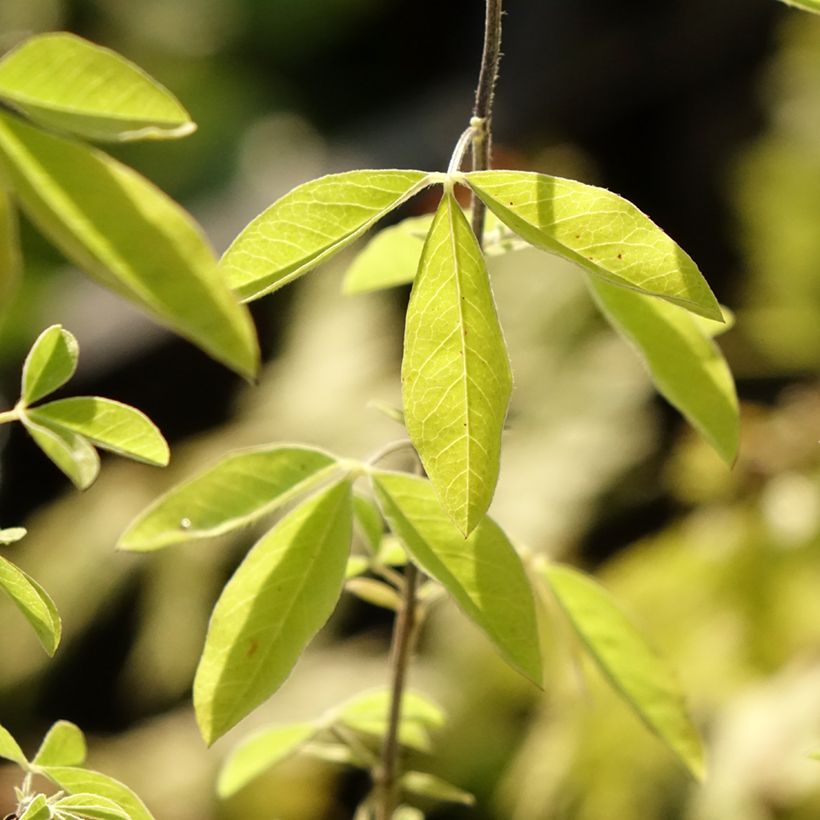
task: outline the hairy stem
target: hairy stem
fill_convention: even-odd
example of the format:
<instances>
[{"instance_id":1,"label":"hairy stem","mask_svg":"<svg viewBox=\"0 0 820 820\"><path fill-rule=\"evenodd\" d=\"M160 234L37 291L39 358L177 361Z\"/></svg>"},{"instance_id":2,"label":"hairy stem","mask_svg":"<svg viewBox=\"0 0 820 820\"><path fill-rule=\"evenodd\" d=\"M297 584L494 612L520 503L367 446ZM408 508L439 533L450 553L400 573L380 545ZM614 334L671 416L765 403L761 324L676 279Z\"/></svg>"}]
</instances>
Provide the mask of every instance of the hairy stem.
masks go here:
<instances>
[{"instance_id":1,"label":"hairy stem","mask_svg":"<svg viewBox=\"0 0 820 820\"><path fill-rule=\"evenodd\" d=\"M492 140L492 114L495 88L501 55L502 15L503 0L487 0L486 5L485 32L482 59L471 124L473 129L472 152L472 167L474 171L488 170L491 166ZM472 226L478 242L482 245L486 210L484 203L474 194L472 200L473 215Z\"/></svg>"}]
</instances>

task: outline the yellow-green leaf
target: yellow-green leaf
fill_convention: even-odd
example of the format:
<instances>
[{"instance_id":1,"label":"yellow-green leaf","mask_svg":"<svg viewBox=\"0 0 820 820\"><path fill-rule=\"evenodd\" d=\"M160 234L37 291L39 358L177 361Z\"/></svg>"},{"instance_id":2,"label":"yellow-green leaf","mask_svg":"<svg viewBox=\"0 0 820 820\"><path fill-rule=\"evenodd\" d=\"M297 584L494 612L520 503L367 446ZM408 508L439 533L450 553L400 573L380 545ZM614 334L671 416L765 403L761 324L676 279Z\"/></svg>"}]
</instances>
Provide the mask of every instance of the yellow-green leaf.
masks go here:
<instances>
[{"instance_id":1,"label":"yellow-green leaf","mask_svg":"<svg viewBox=\"0 0 820 820\"><path fill-rule=\"evenodd\" d=\"M257 299L282 287L313 268L354 241L379 220L429 183L429 175L418 171L388 170L361 170L325 176L302 185L289 192L251 222L234 241L221 260L220 267L228 283L244 301Z\"/></svg>"},{"instance_id":2,"label":"yellow-green leaf","mask_svg":"<svg viewBox=\"0 0 820 820\"><path fill-rule=\"evenodd\" d=\"M512 378L503 335L499 324L485 264L471 228L451 193L444 195L428 235L407 311L402 368L403 405L407 430L446 511L465 536L477 526L490 505L498 478L501 436L511 394Z\"/></svg>"},{"instance_id":3,"label":"yellow-green leaf","mask_svg":"<svg viewBox=\"0 0 820 820\"><path fill-rule=\"evenodd\" d=\"M115 52L68 33L58 32L32 37L4 56L0 63L0 99L12 105L36 123L97 140L126 140L182 137L193 132L196 127L187 112L173 95L138 67Z\"/></svg>"},{"instance_id":4,"label":"yellow-green leaf","mask_svg":"<svg viewBox=\"0 0 820 820\"><path fill-rule=\"evenodd\" d=\"M40 334L28 354L23 367L22 378L22 399L25 404L30 404L55 391L69 380L76 370L79 352L79 348L75 337L60 325L52 325Z\"/></svg>"},{"instance_id":5,"label":"yellow-green leaf","mask_svg":"<svg viewBox=\"0 0 820 820\"><path fill-rule=\"evenodd\" d=\"M786 4L803 10L820 14L820 0L781 0Z\"/></svg>"},{"instance_id":6,"label":"yellow-green leaf","mask_svg":"<svg viewBox=\"0 0 820 820\"><path fill-rule=\"evenodd\" d=\"M13 762L24 768L28 767L28 762L20 747L10 733L2 726L0 726L0 757Z\"/></svg>"},{"instance_id":7,"label":"yellow-green leaf","mask_svg":"<svg viewBox=\"0 0 820 820\"><path fill-rule=\"evenodd\" d=\"M407 771L400 779L401 788L408 793L437 801L457 803L469 806L475 805L475 799L473 795L453 785L446 781L431 774L417 771Z\"/></svg>"},{"instance_id":8,"label":"yellow-green leaf","mask_svg":"<svg viewBox=\"0 0 820 820\"><path fill-rule=\"evenodd\" d=\"M21 420L28 432L40 448L57 467L81 490L87 489L96 479L100 468L99 456L93 446L81 436L70 431L34 421L26 415L22 415Z\"/></svg>"},{"instance_id":9,"label":"yellow-green leaf","mask_svg":"<svg viewBox=\"0 0 820 820\"><path fill-rule=\"evenodd\" d=\"M663 298L707 318L722 321L720 308L709 286L690 257L644 214L628 201L607 190L574 181L531 172L486 171L465 174L464 179L488 207L506 224L531 244L575 262L586 270L614 284Z\"/></svg>"},{"instance_id":10,"label":"yellow-green leaf","mask_svg":"<svg viewBox=\"0 0 820 820\"><path fill-rule=\"evenodd\" d=\"M14 603L32 627L48 655L53 656L59 644L61 635L61 621L55 605L51 598L38 583L15 565L0 556L0 586L11 598Z\"/></svg>"},{"instance_id":11,"label":"yellow-green leaf","mask_svg":"<svg viewBox=\"0 0 820 820\"><path fill-rule=\"evenodd\" d=\"M255 545L226 586L215 607L194 684L194 705L200 729L207 743L213 742L270 696L284 682L307 644L329 618L341 594L352 531L352 495L350 482L344 479L301 503Z\"/></svg>"},{"instance_id":12,"label":"yellow-green leaf","mask_svg":"<svg viewBox=\"0 0 820 820\"><path fill-rule=\"evenodd\" d=\"M70 794L91 794L111 800L126 812L130 820L154 820L153 816L143 802L128 786L109 776L98 772L78 767L60 766L43 766L38 769L62 789Z\"/></svg>"},{"instance_id":13,"label":"yellow-green leaf","mask_svg":"<svg viewBox=\"0 0 820 820\"><path fill-rule=\"evenodd\" d=\"M4 309L9 305L17 286L22 268L22 259L19 245L18 224L16 207L11 195L0 186L0 310Z\"/></svg>"},{"instance_id":14,"label":"yellow-green leaf","mask_svg":"<svg viewBox=\"0 0 820 820\"><path fill-rule=\"evenodd\" d=\"M100 152L72 140L45 133L8 114L0 113L0 170L14 188L21 207L44 234L75 264L111 289L133 301L163 323L245 377L254 376L258 365L258 351L254 328L247 310L237 302L217 272L215 257L200 228L184 210L136 172Z\"/></svg>"},{"instance_id":15,"label":"yellow-green leaf","mask_svg":"<svg viewBox=\"0 0 820 820\"><path fill-rule=\"evenodd\" d=\"M401 598L395 588L382 581L372 578L348 577L346 572L347 580L345 584L345 590L362 600L374 606L391 610L398 611L402 604Z\"/></svg>"},{"instance_id":16,"label":"yellow-green leaf","mask_svg":"<svg viewBox=\"0 0 820 820\"><path fill-rule=\"evenodd\" d=\"M100 795L80 793L62 797L53 804L56 818L83 818L83 820L130 820L130 815L114 801Z\"/></svg>"},{"instance_id":17,"label":"yellow-green leaf","mask_svg":"<svg viewBox=\"0 0 820 820\"><path fill-rule=\"evenodd\" d=\"M85 761L87 751L86 742L83 732L74 724L68 721L61 720L52 725L42 742L32 762L35 766L81 766Z\"/></svg>"},{"instance_id":18,"label":"yellow-green leaf","mask_svg":"<svg viewBox=\"0 0 820 820\"><path fill-rule=\"evenodd\" d=\"M48 804L45 795L41 794L36 794L20 816L20 820L50 820L52 813Z\"/></svg>"}]
</instances>

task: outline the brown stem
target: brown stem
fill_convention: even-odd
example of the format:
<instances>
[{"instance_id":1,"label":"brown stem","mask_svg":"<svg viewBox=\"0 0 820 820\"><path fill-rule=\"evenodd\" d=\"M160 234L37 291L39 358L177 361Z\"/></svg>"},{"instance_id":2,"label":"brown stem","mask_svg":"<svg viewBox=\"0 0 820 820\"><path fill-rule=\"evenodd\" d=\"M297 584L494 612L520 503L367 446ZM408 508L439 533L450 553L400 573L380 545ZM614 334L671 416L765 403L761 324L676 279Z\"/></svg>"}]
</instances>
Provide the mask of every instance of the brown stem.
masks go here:
<instances>
[{"instance_id":1,"label":"brown stem","mask_svg":"<svg viewBox=\"0 0 820 820\"><path fill-rule=\"evenodd\" d=\"M501 56L502 12L503 0L487 0L486 5L485 32L482 59L471 124L474 128L472 147L472 171L488 170L491 166L492 140L492 114L495 89ZM474 194L472 198L472 226L478 242L482 246L486 209L484 203Z\"/></svg>"}]
</instances>

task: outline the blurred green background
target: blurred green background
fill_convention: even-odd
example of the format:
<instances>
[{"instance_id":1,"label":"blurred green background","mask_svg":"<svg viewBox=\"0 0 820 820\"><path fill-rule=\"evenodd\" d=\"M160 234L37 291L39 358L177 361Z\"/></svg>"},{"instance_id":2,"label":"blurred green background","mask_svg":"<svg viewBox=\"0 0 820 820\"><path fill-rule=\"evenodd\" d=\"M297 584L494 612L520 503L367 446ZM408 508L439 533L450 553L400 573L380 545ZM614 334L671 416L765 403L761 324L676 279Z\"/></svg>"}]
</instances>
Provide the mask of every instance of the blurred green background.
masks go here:
<instances>
[{"instance_id":1,"label":"blurred green background","mask_svg":"<svg viewBox=\"0 0 820 820\"><path fill-rule=\"evenodd\" d=\"M654 393L635 355L605 327L571 268L529 250L494 263L494 286L517 380L494 514L523 545L595 570L674 665L709 747L710 777L694 786L671 756L579 661L568 633L545 634L548 690L538 694L508 669L451 605L440 606L424 633L412 682L441 702L451 715L434 757L417 763L476 793L480 809L430 808L430 818L509 820L814 820L820 816L820 765L806 756L820 747L820 21L767 0L700 0L661 4L638 0L509 0L497 113L496 163L602 183L635 202L692 254L738 323L721 341L738 379L744 419L742 452L731 474ZM172 442L173 462L165 472L106 458L101 479L85 495L76 493L20 430L3 428L0 524L28 526L29 537L7 552L52 592L65 620L65 643L50 662L9 603L0 600L0 721L30 747L57 717L76 721L92 736L91 764L132 784L161 820L344 820L368 788L363 775L297 757L221 805L212 789L218 762L237 740L262 723L310 718L362 688L384 683L390 619L383 611L346 599L279 694L209 752L198 737L190 707L190 686L211 605L256 533L139 556L114 553L113 544L129 520L162 490L236 446L299 439L359 457L397 435L390 422L366 407L371 398L396 404L405 290L347 299L339 291L350 253L253 307L267 362L258 386L249 387L72 270L25 224L25 280L0 326L0 389L4 409L16 400L21 359L39 331L58 320L79 337L82 357L71 394L96 392L139 406L157 422ZM0 0L0 50L37 31L66 29L117 49L169 86L191 110L200 130L185 141L124 147L115 152L184 203L202 222L220 252L248 220L292 186L324 173L363 166L442 169L470 111L484 16L480 0ZM0 812L8 810L15 771L0 768ZM436 203L421 199L401 214L421 213Z\"/></svg>"}]
</instances>

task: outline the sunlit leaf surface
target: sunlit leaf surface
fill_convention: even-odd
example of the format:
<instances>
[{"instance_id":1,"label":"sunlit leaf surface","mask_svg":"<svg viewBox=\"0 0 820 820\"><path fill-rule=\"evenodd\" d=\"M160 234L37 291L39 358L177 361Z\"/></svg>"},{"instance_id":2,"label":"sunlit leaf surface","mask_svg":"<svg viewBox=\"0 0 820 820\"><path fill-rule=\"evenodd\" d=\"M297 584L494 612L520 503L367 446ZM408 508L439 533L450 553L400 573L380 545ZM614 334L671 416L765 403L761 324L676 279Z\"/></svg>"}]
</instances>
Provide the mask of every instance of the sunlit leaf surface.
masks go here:
<instances>
[{"instance_id":1,"label":"sunlit leaf surface","mask_svg":"<svg viewBox=\"0 0 820 820\"><path fill-rule=\"evenodd\" d=\"M40 334L30 350L23 366L22 385L22 399L26 404L30 404L55 391L69 380L76 370L79 352L79 348L75 337L59 325L52 325Z\"/></svg>"},{"instance_id":2,"label":"sunlit leaf surface","mask_svg":"<svg viewBox=\"0 0 820 820\"><path fill-rule=\"evenodd\" d=\"M40 585L16 566L0 556L0 587L7 593L34 630L47 653L52 656L59 645L61 633L61 621L55 605L50 597Z\"/></svg>"}]
</instances>

